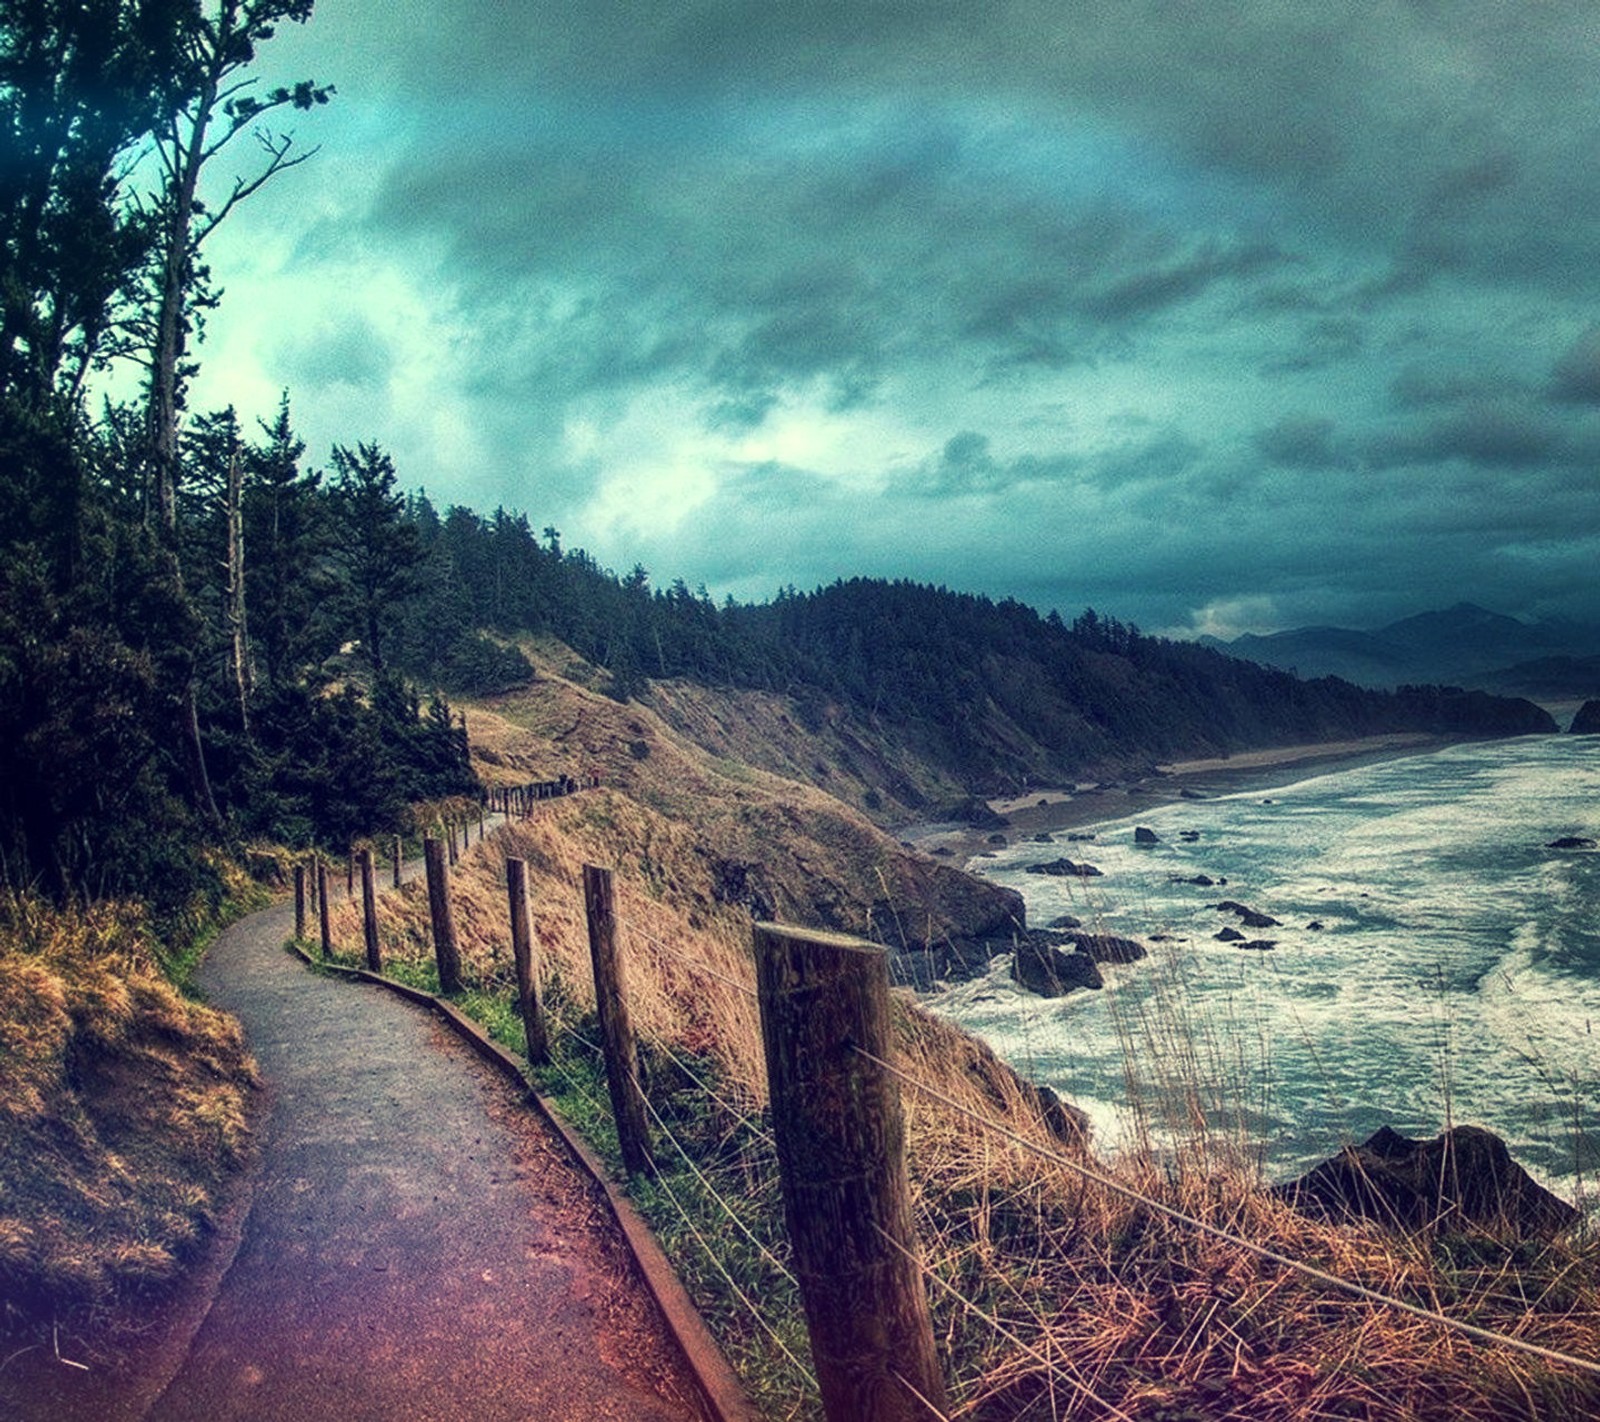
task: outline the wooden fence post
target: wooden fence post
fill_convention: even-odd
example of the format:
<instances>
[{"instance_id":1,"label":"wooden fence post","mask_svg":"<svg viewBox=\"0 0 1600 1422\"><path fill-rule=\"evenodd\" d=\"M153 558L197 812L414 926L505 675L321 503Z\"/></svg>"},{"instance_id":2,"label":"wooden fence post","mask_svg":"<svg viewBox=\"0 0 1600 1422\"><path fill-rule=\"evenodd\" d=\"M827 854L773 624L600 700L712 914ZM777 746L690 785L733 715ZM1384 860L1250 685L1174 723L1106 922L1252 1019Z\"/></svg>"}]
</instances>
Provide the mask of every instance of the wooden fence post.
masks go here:
<instances>
[{"instance_id":1,"label":"wooden fence post","mask_svg":"<svg viewBox=\"0 0 1600 1422\"><path fill-rule=\"evenodd\" d=\"M930 1406L941 1416L948 1407L915 1242L904 1156L904 1122L896 1080L866 1055L888 1061L893 1041L887 952L862 940L763 923L754 927L758 987L771 1107L786 1215L823 1405L829 1422L927 1422Z\"/></svg>"},{"instance_id":2,"label":"wooden fence post","mask_svg":"<svg viewBox=\"0 0 1600 1422\"><path fill-rule=\"evenodd\" d=\"M347 900L353 900L355 889L356 850L352 847L347 852Z\"/></svg>"},{"instance_id":3,"label":"wooden fence post","mask_svg":"<svg viewBox=\"0 0 1600 1422\"><path fill-rule=\"evenodd\" d=\"M637 1052L626 1001L624 976L616 945L614 890L611 870L585 864L583 874L588 929L609 1092L624 1166L629 1173L653 1173L645 1103L639 1080Z\"/></svg>"},{"instance_id":4,"label":"wooden fence post","mask_svg":"<svg viewBox=\"0 0 1600 1422\"><path fill-rule=\"evenodd\" d=\"M324 960L332 956L332 946L330 929L326 863L319 856L316 863L317 896L318 902L321 952Z\"/></svg>"},{"instance_id":5,"label":"wooden fence post","mask_svg":"<svg viewBox=\"0 0 1600 1422\"><path fill-rule=\"evenodd\" d=\"M438 839L424 838L425 868L436 960L441 993L448 995L460 991L460 960L452 909L449 894L449 879L443 843Z\"/></svg>"},{"instance_id":6,"label":"wooden fence post","mask_svg":"<svg viewBox=\"0 0 1600 1422\"><path fill-rule=\"evenodd\" d=\"M534 959L534 942L528 904L526 865L524 860L508 857L506 864L511 934L521 1015L524 1022L528 1060L535 1066L547 1065L550 1061L537 963Z\"/></svg>"},{"instance_id":7,"label":"wooden fence post","mask_svg":"<svg viewBox=\"0 0 1600 1422\"><path fill-rule=\"evenodd\" d=\"M393 888L400 888L402 884L403 854L402 838L397 834L392 840Z\"/></svg>"},{"instance_id":8,"label":"wooden fence post","mask_svg":"<svg viewBox=\"0 0 1600 1422\"><path fill-rule=\"evenodd\" d=\"M382 963L378 932L376 900L374 856L370 847L364 847L359 854L362 889L364 938L367 968L374 973L381 972Z\"/></svg>"},{"instance_id":9,"label":"wooden fence post","mask_svg":"<svg viewBox=\"0 0 1600 1422\"><path fill-rule=\"evenodd\" d=\"M447 823L448 864L455 867L458 861L457 834L457 822L452 818Z\"/></svg>"},{"instance_id":10,"label":"wooden fence post","mask_svg":"<svg viewBox=\"0 0 1600 1422\"><path fill-rule=\"evenodd\" d=\"M305 939L306 917L306 870L303 862L296 862L294 869L295 939L300 942Z\"/></svg>"}]
</instances>

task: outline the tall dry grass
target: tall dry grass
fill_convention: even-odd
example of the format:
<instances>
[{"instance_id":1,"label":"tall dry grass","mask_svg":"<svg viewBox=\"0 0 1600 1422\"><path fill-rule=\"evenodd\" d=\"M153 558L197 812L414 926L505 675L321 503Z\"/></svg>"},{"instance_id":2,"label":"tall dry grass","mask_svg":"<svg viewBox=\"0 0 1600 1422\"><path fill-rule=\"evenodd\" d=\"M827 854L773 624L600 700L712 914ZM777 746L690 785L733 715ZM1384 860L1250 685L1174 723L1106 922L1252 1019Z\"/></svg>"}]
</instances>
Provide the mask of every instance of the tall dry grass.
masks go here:
<instances>
[{"instance_id":1,"label":"tall dry grass","mask_svg":"<svg viewBox=\"0 0 1600 1422\"><path fill-rule=\"evenodd\" d=\"M234 1020L182 997L161 969L164 955L140 909L116 902L64 913L25 897L0 899L0 1292L7 1316L0 1325L103 1303L116 1293L169 1281L214 1226L223 1186L248 1149L248 1097L256 1072Z\"/></svg>"},{"instance_id":2,"label":"tall dry grass","mask_svg":"<svg viewBox=\"0 0 1600 1422\"><path fill-rule=\"evenodd\" d=\"M906 1089L912 1178L932 1307L959 1412L977 1420L1139 1417L1144 1422L1302 1422L1306 1419L1580 1419L1600 1417L1597 1381L1505 1348L1488 1347L1387 1307L1333 1292L1222 1240L1192 1230L1128 1197L1132 1191L1269 1249L1383 1293L1587 1359L1600 1355L1600 1255L1593 1240L1447 1239L1320 1222L1298 1214L1267 1191L1247 1140L1216 1122L1240 1117L1220 1108L1213 1082L1237 1054L1231 1043L1185 1030L1182 1016L1128 1025L1129 1085L1166 1114L1125 1154L1102 1159L982 1044L899 995L897 1067L938 1095ZM507 853L528 861L534 921L554 1015L583 1031L594 1004L579 876L584 862L614 865L631 1014L648 1062L653 1107L695 1152L705 1218L686 1229L680 1265L712 1292L707 1310L731 1318L767 1296L793 1312L793 1297L739 1231L780 1239L778 1191L761 1147L764 1071L747 917L712 896L692 829L610 791L551 803L465 854L453 874L454 902L469 982L476 991L507 998L512 980L503 867ZM426 977L431 955L425 892L418 883L384 898L381 941L397 971ZM815 1401L760 1385L774 1416L814 1416ZM760 1330L744 1327L739 1347L767 1346L769 1367L787 1378L795 1371ZM361 932L353 907L335 911L335 938L355 951ZM726 1253L714 1270L698 1256L707 1242ZM715 1107L687 1101L705 1083L717 1093ZM716 1212L732 1202L740 1229Z\"/></svg>"}]
</instances>

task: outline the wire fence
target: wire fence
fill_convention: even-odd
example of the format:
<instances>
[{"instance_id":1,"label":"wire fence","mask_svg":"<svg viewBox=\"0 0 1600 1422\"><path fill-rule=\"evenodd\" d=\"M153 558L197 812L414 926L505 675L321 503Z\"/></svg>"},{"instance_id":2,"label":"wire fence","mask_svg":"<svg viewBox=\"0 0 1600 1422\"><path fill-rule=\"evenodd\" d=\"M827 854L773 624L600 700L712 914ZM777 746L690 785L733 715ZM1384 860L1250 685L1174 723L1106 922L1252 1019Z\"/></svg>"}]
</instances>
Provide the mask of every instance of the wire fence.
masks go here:
<instances>
[{"instance_id":1,"label":"wire fence","mask_svg":"<svg viewBox=\"0 0 1600 1422\"><path fill-rule=\"evenodd\" d=\"M1252 1237L1249 1203L1214 1197L1207 1212L1183 1207L1183 1184L1150 1163L1127 1171L1095 1163L1036 1110L999 1109L983 1090L958 1091L947 1075L930 1081L901 1053L856 1048L854 1055L894 1081L912 1117L916 1246L872 1223L885 1248L914 1265L927 1290L949 1395L931 1398L891 1359L885 1364L920 1415L947 1419L1033 1416L1131 1419L1183 1401L1182 1388L1210 1385L1219 1398L1281 1350L1289 1365L1321 1376L1301 1383L1313 1396L1330 1370L1373 1371L1362 1349L1390 1347L1369 1320L1376 1310L1422 1326L1406 1346L1425 1357L1452 1339L1532 1360L1548 1371L1518 1387L1554 1389L1555 1405L1594 1409L1528 1414L1578 1417L1600 1413L1600 1363L1522 1333L1543 1331L1593 1344L1600 1322L1552 1282L1541 1296L1509 1301L1509 1266L1502 1263L1499 1290L1461 1291L1456 1314L1443 1310L1445 1288L1418 1263L1398 1272L1426 1302L1360 1281ZM758 1050L733 1051L707 1038L708 997L734 1002L759 1033L760 994L749 956L712 961L647 920L648 898L640 897L616 918L629 985L673 997L674 1012L641 1033L639 1060L627 1073L643 1103L653 1148L653 1166L633 1182L632 1190L735 1358L758 1355L756 1398L767 1415L800 1418L823 1416L822 1390L803 1326L804 1289L784 1226L780 1154ZM561 973L546 969L545 1011L554 1051L536 1078L614 1156L616 1127L606 1088L607 1052L594 1025L597 989L580 982L569 955ZM516 1029L516 971L502 950L483 952L468 991L495 1004L502 1037ZM1098 1300L1122 1299L1123 1317L1071 1313L1055 1285L1073 1248L1085 1255ZM1342 1355L1295 1354L1304 1339L1269 1338L1260 1317L1302 1310L1312 1328L1340 1326ZM1088 1245L1084 1206L1089 1191L1122 1202L1118 1239ZM545 902L538 909L542 935L578 938L591 926L574 905ZM1165 1249L1152 1297L1141 1296L1137 1268ZM1362 1321L1335 1315L1317 1300L1338 1297L1368 1310ZM1221 1247L1209 1257L1188 1257L1182 1235ZM967 1137L928 1169L940 1140L960 1129ZM1237 1261L1245 1256L1272 1271L1247 1282ZM1377 1244L1350 1257L1358 1265L1384 1252ZM1512 1321L1502 1328L1459 1315ZM1381 1367L1369 1389L1382 1401ZM1290 1286L1306 1294L1286 1307Z\"/></svg>"}]
</instances>

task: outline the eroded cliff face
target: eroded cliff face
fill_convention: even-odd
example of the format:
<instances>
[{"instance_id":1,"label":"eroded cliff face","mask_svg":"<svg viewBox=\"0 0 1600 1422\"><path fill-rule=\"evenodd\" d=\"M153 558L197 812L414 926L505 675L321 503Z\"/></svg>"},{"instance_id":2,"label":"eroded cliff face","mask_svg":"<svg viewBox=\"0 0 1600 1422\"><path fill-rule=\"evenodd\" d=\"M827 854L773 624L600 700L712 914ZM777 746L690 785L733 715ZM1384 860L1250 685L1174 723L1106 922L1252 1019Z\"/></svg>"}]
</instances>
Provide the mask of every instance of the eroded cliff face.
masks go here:
<instances>
[{"instance_id":1,"label":"eroded cliff face","mask_svg":"<svg viewBox=\"0 0 1600 1422\"><path fill-rule=\"evenodd\" d=\"M709 746L671 725L649 705L617 703L582 684L582 665L546 658L533 685L467 711L469 731L482 775L492 784L567 775L599 775L603 788L586 813L601 844L609 824L617 865L633 864L659 892L697 913L738 914L858 934L897 949L899 978L916 983L975 972L1025 927L1021 896L904 846L857 807L814 783L778 774L743 759L769 726L777 728L766 758L785 764L810 753L813 773L824 784L846 778L818 758L817 742L785 741L781 707L754 703L749 694L696 691L691 704L674 700L675 720L693 727ZM869 781L850 778L855 799L872 789ZM945 788L929 771L920 780L931 791Z\"/></svg>"}]
</instances>

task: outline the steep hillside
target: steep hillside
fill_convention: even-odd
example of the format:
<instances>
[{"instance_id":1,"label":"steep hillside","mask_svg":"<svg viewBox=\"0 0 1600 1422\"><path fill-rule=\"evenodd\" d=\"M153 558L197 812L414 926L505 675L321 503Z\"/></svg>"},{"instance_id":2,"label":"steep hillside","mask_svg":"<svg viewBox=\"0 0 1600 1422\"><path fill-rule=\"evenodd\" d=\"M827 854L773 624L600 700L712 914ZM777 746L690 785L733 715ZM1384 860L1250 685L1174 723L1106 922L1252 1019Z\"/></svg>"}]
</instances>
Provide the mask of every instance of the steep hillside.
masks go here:
<instances>
[{"instance_id":1,"label":"steep hillside","mask_svg":"<svg viewBox=\"0 0 1600 1422\"><path fill-rule=\"evenodd\" d=\"M580 684L588 669L547 645L531 650L540 671L532 685L467 710L468 728L486 782L509 783L568 774L599 774L605 789L563 806L560 814L574 834L588 833L598 852L619 853L631 843L638 873L683 913L706 919L729 907L744 919L755 916L862 934L902 949L907 975L918 981L985 958L1024 922L1020 897L903 846L846 802L818 788L697 745L649 706L619 703ZM734 700L717 707L712 698L679 695L668 700L678 717L698 723L707 734L724 724L728 751L751 744L760 731L732 732L741 710L758 710L777 723L786 715L778 701ZM786 753L781 740L770 757L779 761Z\"/></svg>"}]
</instances>

